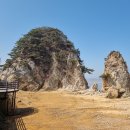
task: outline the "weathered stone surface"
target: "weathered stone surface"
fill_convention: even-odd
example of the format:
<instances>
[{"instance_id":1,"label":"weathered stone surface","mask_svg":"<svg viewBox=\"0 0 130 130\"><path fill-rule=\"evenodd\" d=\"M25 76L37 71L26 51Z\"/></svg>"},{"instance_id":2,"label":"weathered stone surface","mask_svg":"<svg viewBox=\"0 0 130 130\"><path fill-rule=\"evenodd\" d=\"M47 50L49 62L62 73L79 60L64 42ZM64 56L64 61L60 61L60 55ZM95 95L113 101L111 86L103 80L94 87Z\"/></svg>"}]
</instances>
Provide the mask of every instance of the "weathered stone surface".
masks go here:
<instances>
[{"instance_id":1,"label":"weathered stone surface","mask_svg":"<svg viewBox=\"0 0 130 130\"><path fill-rule=\"evenodd\" d=\"M109 98L113 98L111 99L115 98L118 98L119 96L119 94L118 89L117 89L114 87L110 87L107 92L107 93L106 97Z\"/></svg>"},{"instance_id":2,"label":"weathered stone surface","mask_svg":"<svg viewBox=\"0 0 130 130\"><path fill-rule=\"evenodd\" d=\"M96 92L97 90L98 92L98 84L96 82L92 85L91 89Z\"/></svg>"},{"instance_id":3,"label":"weathered stone surface","mask_svg":"<svg viewBox=\"0 0 130 130\"><path fill-rule=\"evenodd\" d=\"M130 80L129 75L128 68L125 61L124 60L122 56L119 52L116 51L112 51L105 60L105 65L104 74L101 76L103 80L103 91L108 91L108 93L112 93L112 97L118 97L119 94L121 97L121 94L125 93L129 93L130 91ZM118 91L118 94L117 93Z\"/></svg>"},{"instance_id":4,"label":"weathered stone surface","mask_svg":"<svg viewBox=\"0 0 130 130\"><path fill-rule=\"evenodd\" d=\"M44 28L37 30L33 30L39 33L36 35L33 31L34 35L32 38L32 32L26 36L26 42L24 38L19 48L21 49L18 57L11 60L11 65L4 70L0 75L0 79L2 80L6 80L10 81L18 79L20 83L20 89L25 90L29 90L33 91L38 90L55 90L59 88L69 89L76 90L83 90L88 88L88 84L86 80L82 71L79 55L76 52L76 50L73 45L67 38L64 34L62 34L59 30L50 28ZM37 57L35 56L38 52L38 55L40 51L44 51ZM21 50L22 43L26 47L22 49ZM30 48L28 51L25 51L26 48ZM40 49L36 46L40 44ZM34 46L32 42L34 42L35 46L34 48L33 45ZM36 59L40 57L42 59ZM25 45L25 41L26 43L28 45ZM31 48L29 47L31 46L33 47ZM31 55L30 57L28 56Z\"/></svg>"}]
</instances>

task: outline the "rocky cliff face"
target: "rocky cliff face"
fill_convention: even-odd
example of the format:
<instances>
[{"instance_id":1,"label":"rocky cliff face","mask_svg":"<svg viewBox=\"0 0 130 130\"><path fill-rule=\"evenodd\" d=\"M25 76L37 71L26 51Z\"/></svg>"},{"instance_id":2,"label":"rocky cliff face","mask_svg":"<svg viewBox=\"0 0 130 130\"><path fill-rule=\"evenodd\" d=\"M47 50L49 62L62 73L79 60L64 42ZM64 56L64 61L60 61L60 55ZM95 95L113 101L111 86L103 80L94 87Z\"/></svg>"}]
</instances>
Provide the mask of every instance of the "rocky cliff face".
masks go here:
<instances>
[{"instance_id":1,"label":"rocky cliff face","mask_svg":"<svg viewBox=\"0 0 130 130\"><path fill-rule=\"evenodd\" d=\"M88 88L88 85L83 73L87 71L90 72L91 70L84 67L79 55L80 55L79 51L75 49L73 45L62 32L57 29L51 28L36 28L38 29L34 29L27 34L19 40L16 44L16 45L10 54L11 58L7 60L3 71L0 75L0 79L3 80L13 81L14 80L19 80L20 84L20 89L25 90L29 90L33 91L42 89L43 90L55 90L59 88L69 89L76 90L83 90Z\"/></svg>"},{"instance_id":2,"label":"rocky cliff face","mask_svg":"<svg viewBox=\"0 0 130 130\"><path fill-rule=\"evenodd\" d=\"M104 91L108 91L109 92L108 96L113 97L114 93L116 93L115 96L115 97L119 97L120 96L124 93L129 93L130 91L130 79L127 65L122 56L119 52L115 51L112 51L105 60L105 65L104 74L102 75L103 83L103 89ZM113 91L113 95L112 93Z\"/></svg>"}]
</instances>

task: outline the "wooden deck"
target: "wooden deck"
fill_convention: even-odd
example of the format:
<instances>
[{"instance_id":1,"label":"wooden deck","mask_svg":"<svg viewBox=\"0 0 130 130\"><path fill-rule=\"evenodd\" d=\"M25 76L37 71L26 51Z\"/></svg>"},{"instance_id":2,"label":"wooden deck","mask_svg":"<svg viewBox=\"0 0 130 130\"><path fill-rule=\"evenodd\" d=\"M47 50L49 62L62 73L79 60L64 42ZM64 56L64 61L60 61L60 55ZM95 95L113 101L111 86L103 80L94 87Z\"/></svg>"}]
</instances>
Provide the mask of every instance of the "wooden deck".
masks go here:
<instances>
[{"instance_id":1,"label":"wooden deck","mask_svg":"<svg viewBox=\"0 0 130 130\"><path fill-rule=\"evenodd\" d=\"M13 115L15 114L16 102L15 104L16 98L16 92L19 91L18 86L19 88L19 84L18 81L10 82L4 81L0 81L0 100L1 106L0 104L1 108L0 106L1 112L2 110L4 114L9 115Z\"/></svg>"}]
</instances>

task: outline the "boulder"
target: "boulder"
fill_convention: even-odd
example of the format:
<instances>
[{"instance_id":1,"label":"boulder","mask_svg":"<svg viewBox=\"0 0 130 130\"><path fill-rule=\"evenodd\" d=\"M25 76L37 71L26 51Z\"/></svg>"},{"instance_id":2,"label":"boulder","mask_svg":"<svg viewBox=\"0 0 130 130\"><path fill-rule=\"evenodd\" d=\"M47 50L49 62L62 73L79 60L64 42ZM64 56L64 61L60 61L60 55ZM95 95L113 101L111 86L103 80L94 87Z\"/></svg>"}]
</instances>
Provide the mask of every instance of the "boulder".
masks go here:
<instances>
[{"instance_id":1,"label":"boulder","mask_svg":"<svg viewBox=\"0 0 130 130\"><path fill-rule=\"evenodd\" d=\"M114 88L115 87L110 87L107 92L107 93L106 97L109 98L113 99L114 98L118 98L119 96L119 94L118 89Z\"/></svg>"},{"instance_id":2,"label":"boulder","mask_svg":"<svg viewBox=\"0 0 130 130\"><path fill-rule=\"evenodd\" d=\"M98 90L98 84L96 83L94 83L91 88L93 90L91 91L97 92Z\"/></svg>"}]
</instances>

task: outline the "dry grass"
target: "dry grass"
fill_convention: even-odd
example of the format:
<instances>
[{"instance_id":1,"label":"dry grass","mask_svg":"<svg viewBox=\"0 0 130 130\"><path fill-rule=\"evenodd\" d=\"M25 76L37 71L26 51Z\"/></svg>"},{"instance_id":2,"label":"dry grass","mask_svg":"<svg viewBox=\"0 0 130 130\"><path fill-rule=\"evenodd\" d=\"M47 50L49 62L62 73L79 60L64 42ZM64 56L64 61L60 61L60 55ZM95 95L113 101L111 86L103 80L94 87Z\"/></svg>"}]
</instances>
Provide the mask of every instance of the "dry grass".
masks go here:
<instances>
[{"instance_id":1,"label":"dry grass","mask_svg":"<svg viewBox=\"0 0 130 130\"><path fill-rule=\"evenodd\" d=\"M18 108L27 108L32 107L38 110L38 112L33 114L27 115L22 117L24 123L27 129L28 130L130 130L130 99L114 99L110 100L100 96L94 96L86 95L88 96L78 95L68 94L65 92L58 91L52 92L26 92L20 91L17 96L17 104Z\"/></svg>"}]
</instances>

